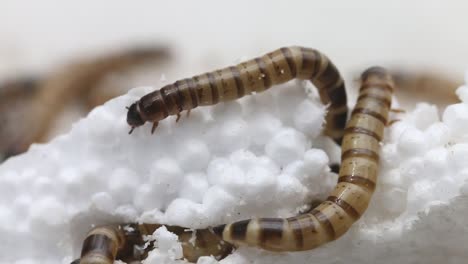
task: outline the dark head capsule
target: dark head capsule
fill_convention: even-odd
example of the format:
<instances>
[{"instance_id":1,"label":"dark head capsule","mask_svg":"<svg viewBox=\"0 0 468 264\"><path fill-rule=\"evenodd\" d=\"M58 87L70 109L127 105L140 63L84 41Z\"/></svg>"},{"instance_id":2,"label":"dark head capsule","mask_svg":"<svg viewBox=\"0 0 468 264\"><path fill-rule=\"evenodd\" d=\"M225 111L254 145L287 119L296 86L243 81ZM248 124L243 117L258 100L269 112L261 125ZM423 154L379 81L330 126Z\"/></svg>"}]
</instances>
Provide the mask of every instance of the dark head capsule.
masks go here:
<instances>
[{"instance_id":1,"label":"dark head capsule","mask_svg":"<svg viewBox=\"0 0 468 264\"><path fill-rule=\"evenodd\" d=\"M142 118L140 114L139 110L137 106L138 101L137 103L133 103L128 109L127 118L127 122L132 128L131 132L133 129L134 128L143 125L145 122Z\"/></svg>"}]
</instances>

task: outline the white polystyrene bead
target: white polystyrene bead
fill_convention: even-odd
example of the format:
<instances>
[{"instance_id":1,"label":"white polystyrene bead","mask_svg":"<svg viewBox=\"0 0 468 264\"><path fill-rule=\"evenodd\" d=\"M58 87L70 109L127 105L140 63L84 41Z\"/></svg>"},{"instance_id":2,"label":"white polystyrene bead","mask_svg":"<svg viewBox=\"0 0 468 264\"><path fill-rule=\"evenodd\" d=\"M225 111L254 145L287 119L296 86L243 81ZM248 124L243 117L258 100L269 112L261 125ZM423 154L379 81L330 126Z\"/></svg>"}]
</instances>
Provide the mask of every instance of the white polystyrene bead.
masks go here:
<instances>
[{"instance_id":1,"label":"white polystyrene bead","mask_svg":"<svg viewBox=\"0 0 468 264\"><path fill-rule=\"evenodd\" d=\"M443 122L450 128L451 134L454 138L467 139L468 137L468 104L464 103L458 103L460 104L449 105L445 110L443 114Z\"/></svg>"},{"instance_id":2,"label":"white polystyrene bead","mask_svg":"<svg viewBox=\"0 0 468 264\"><path fill-rule=\"evenodd\" d=\"M182 187L179 192L179 197L184 198L196 202L201 202L203 198L204 193L208 190L209 186L206 175L202 173L192 173L186 175L182 183Z\"/></svg>"},{"instance_id":3,"label":"white polystyrene bead","mask_svg":"<svg viewBox=\"0 0 468 264\"><path fill-rule=\"evenodd\" d=\"M468 168L468 164L467 160L468 156L468 144L464 143L466 144L458 144L451 147L449 153L451 160L452 161L450 165L454 166L454 169L458 171L458 170L462 170L466 168Z\"/></svg>"},{"instance_id":4,"label":"white polystyrene bead","mask_svg":"<svg viewBox=\"0 0 468 264\"><path fill-rule=\"evenodd\" d=\"M282 166L286 165L294 160L300 159L304 154L309 144L306 137L301 133L294 130L290 128L286 128L281 130L266 144L265 149L266 154L278 164Z\"/></svg>"},{"instance_id":5,"label":"white polystyrene bead","mask_svg":"<svg viewBox=\"0 0 468 264\"><path fill-rule=\"evenodd\" d=\"M199 171L206 168L210 159L210 152L207 146L203 141L190 139L192 140L184 140L179 144L177 152L177 158L179 163L183 170L188 171Z\"/></svg>"},{"instance_id":6,"label":"white polystyrene bead","mask_svg":"<svg viewBox=\"0 0 468 264\"><path fill-rule=\"evenodd\" d=\"M249 131L251 139L253 144L258 145L264 145L275 133L275 132L279 130L281 126L281 121L276 117L272 114L267 112L254 112L246 117L246 120L249 121Z\"/></svg>"},{"instance_id":7,"label":"white polystyrene bead","mask_svg":"<svg viewBox=\"0 0 468 264\"><path fill-rule=\"evenodd\" d=\"M464 85L460 87L456 90L456 93L457 95L464 104L468 103L468 85ZM468 82L468 81L466 82L467 84Z\"/></svg>"},{"instance_id":8,"label":"white polystyrene bead","mask_svg":"<svg viewBox=\"0 0 468 264\"><path fill-rule=\"evenodd\" d=\"M248 135L248 126L246 122L242 119L238 118L232 118L225 121L211 129L209 133L206 135L206 139L207 145L212 152L219 154L224 154L231 153L235 151L240 149L247 148L250 144L250 139Z\"/></svg>"},{"instance_id":9,"label":"white polystyrene bead","mask_svg":"<svg viewBox=\"0 0 468 264\"><path fill-rule=\"evenodd\" d=\"M411 122L414 126L420 130L424 130L432 124L439 121L439 116L437 107L435 105L431 105L426 103L418 103L413 111L409 114L408 119L406 122Z\"/></svg>"},{"instance_id":10,"label":"white polystyrene bead","mask_svg":"<svg viewBox=\"0 0 468 264\"><path fill-rule=\"evenodd\" d=\"M64 204L59 202L56 197L52 196L46 196L36 201L35 206L30 208L30 216L32 221L39 225L42 223L51 226L59 225L67 220L67 216L66 209Z\"/></svg>"},{"instance_id":11,"label":"white polystyrene bead","mask_svg":"<svg viewBox=\"0 0 468 264\"><path fill-rule=\"evenodd\" d=\"M424 152L425 148L426 148L426 144L424 140L425 139L424 135L420 130L413 128L408 127L401 135L398 141L398 149L402 154L407 155L415 155L415 154Z\"/></svg>"},{"instance_id":12,"label":"white polystyrene bead","mask_svg":"<svg viewBox=\"0 0 468 264\"><path fill-rule=\"evenodd\" d=\"M294 123L296 128L300 131L312 138L317 137L321 133L324 120L325 112L325 107L312 102L309 100L305 100L298 105L294 113Z\"/></svg>"},{"instance_id":13,"label":"white polystyrene bead","mask_svg":"<svg viewBox=\"0 0 468 264\"><path fill-rule=\"evenodd\" d=\"M431 125L424 131L425 135L425 140L426 144L430 147L434 147L435 148L439 146L442 146L448 143L450 139L450 130L448 126L444 123L440 122L436 122Z\"/></svg>"}]
</instances>

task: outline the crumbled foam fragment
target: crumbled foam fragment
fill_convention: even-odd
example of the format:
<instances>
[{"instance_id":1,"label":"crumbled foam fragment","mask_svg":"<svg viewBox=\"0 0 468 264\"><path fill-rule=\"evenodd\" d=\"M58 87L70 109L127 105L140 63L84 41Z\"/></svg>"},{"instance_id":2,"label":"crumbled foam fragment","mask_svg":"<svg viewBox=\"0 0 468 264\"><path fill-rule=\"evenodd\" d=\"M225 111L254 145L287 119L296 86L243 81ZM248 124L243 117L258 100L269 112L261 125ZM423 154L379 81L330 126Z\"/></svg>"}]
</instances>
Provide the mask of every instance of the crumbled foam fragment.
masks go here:
<instances>
[{"instance_id":1,"label":"crumbled foam fragment","mask_svg":"<svg viewBox=\"0 0 468 264\"><path fill-rule=\"evenodd\" d=\"M155 241L155 249L150 252L148 256L143 262L143 264L154 264L167 263L170 261L177 261L183 258L182 247L178 240L177 235L170 232L164 226L159 228L150 236L148 238L149 241Z\"/></svg>"},{"instance_id":2,"label":"crumbled foam fragment","mask_svg":"<svg viewBox=\"0 0 468 264\"><path fill-rule=\"evenodd\" d=\"M338 155L330 145L330 141L320 135L325 108L316 99L306 98L302 82L290 82L265 92L225 104L194 109L188 118L183 116L177 124L173 116L161 122L154 135L150 133L151 123L137 129L129 137L125 107L153 88L136 89L92 111L87 118L75 124L71 132L45 145L34 145L27 153L9 160L0 166L0 263L69 263L79 255L82 240L92 226L120 222L155 222L201 228L253 217L288 217L296 214L311 201L325 198L336 183L337 175L330 173L327 164L337 159ZM401 120L387 129L381 153L381 166L377 188L369 208L360 221L338 240L311 251L279 254L242 246L220 262L209 256L199 258L198 264L289 263L465 263L467 258L468 230L465 223L468 212L468 138L468 112L467 85L456 91L463 103L448 106L440 119L434 106L420 103L414 111L397 116ZM157 240L157 247L151 251L145 263L185 263L177 237L162 226L150 238Z\"/></svg>"}]
</instances>

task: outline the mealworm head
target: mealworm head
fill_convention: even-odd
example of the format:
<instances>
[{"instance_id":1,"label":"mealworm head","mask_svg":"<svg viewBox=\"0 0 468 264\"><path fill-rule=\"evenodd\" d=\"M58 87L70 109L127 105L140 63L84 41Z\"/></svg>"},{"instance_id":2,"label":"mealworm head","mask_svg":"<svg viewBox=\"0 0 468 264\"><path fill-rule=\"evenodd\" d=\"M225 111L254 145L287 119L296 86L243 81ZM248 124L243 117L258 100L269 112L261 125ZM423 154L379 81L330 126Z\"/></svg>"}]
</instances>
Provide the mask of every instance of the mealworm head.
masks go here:
<instances>
[{"instance_id":1,"label":"mealworm head","mask_svg":"<svg viewBox=\"0 0 468 264\"><path fill-rule=\"evenodd\" d=\"M140 114L139 110L137 106L137 103L133 103L128 109L127 118L127 122L132 128L129 133L131 133L135 127L137 127L143 125L145 122L142 118Z\"/></svg>"}]
</instances>

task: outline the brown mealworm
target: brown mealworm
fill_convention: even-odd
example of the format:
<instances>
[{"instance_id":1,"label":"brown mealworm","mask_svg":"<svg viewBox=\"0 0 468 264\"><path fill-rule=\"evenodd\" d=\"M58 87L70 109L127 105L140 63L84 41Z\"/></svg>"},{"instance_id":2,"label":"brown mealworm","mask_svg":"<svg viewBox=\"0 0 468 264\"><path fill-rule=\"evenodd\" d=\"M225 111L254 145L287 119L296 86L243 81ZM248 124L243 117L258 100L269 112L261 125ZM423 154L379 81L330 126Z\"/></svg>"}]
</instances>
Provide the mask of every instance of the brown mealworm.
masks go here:
<instances>
[{"instance_id":1,"label":"brown mealworm","mask_svg":"<svg viewBox=\"0 0 468 264\"><path fill-rule=\"evenodd\" d=\"M342 147L341 166L339 173L338 183L328 198L309 213L285 219L281 218L264 218L250 219L216 227L212 230L224 240L237 246L242 245L254 246L273 251L298 251L309 250L336 239L343 235L350 227L366 210L376 185L379 157L380 142L382 138L390 107L394 85L392 78L385 69L378 67L372 67L365 71L361 77L362 82L359 99L349 121L346 126Z\"/></svg>"},{"instance_id":2,"label":"brown mealworm","mask_svg":"<svg viewBox=\"0 0 468 264\"><path fill-rule=\"evenodd\" d=\"M261 57L246 61L240 64L189 78L180 80L165 86L144 96L128 108L127 121L131 128L130 133L137 127L142 125L146 122L153 122L152 133L160 121L171 115L180 116L180 112L184 110L189 111L198 106L213 105L219 102L237 99L253 92L261 92L276 84L280 84L295 78L311 81L318 88L322 103L330 104L327 115L325 133L341 145L348 112L344 81L333 63L323 54L316 50L302 47L284 47L269 53Z\"/></svg>"},{"instance_id":3,"label":"brown mealworm","mask_svg":"<svg viewBox=\"0 0 468 264\"><path fill-rule=\"evenodd\" d=\"M142 240L144 235L151 235L158 228L162 226L158 224L124 224L120 225L113 225L98 227L91 230L87 235L82 247L81 258L74 261L72 264L113 264L114 260L118 259L126 262L139 261L146 258L148 251L153 247L149 246L144 249L146 241ZM165 226L169 231L177 234L181 243L183 251L183 257L191 262L196 262L199 257L212 255L218 259L223 258L232 251L232 245L223 241L217 236L207 229L198 230L194 231L176 226ZM134 248L142 248L141 253Z\"/></svg>"}]
</instances>

